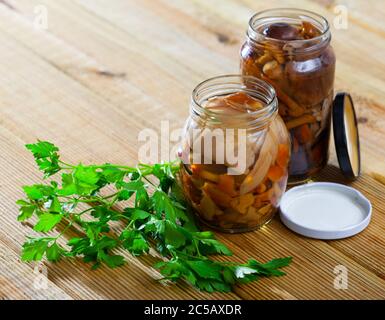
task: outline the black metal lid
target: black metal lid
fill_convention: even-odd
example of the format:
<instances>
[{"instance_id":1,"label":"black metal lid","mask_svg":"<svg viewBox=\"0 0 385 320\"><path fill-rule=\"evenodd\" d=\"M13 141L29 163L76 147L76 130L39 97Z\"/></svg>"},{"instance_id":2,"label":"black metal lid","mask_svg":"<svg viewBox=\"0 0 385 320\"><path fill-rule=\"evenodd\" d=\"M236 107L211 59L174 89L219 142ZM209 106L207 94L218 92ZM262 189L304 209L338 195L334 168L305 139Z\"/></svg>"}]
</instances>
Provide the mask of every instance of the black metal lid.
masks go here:
<instances>
[{"instance_id":1,"label":"black metal lid","mask_svg":"<svg viewBox=\"0 0 385 320\"><path fill-rule=\"evenodd\" d=\"M356 116L352 99L349 93L341 92L336 95L333 104L333 129L335 145L337 155L340 168L346 178L353 180L360 175L361 168L360 149L359 136Z\"/></svg>"}]
</instances>

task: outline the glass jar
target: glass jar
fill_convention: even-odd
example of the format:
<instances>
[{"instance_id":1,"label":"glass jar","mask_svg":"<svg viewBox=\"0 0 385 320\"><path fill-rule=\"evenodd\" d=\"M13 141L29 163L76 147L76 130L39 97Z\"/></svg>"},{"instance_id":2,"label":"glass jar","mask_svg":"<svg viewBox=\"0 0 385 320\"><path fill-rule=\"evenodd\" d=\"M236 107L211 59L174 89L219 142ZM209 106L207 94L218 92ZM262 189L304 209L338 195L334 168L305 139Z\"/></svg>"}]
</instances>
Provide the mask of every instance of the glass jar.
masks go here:
<instances>
[{"instance_id":1,"label":"glass jar","mask_svg":"<svg viewBox=\"0 0 385 320\"><path fill-rule=\"evenodd\" d=\"M178 153L183 163L180 173L180 179L184 193L200 220L211 227L226 232L242 232L258 228L270 221L276 211L287 184L288 172L288 164L290 156L290 139L284 123L278 113L278 103L274 90L269 84L254 77L235 75L228 75L210 79L199 84L193 92L189 117L185 125L182 145Z\"/></svg>"},{"instance_id":2,"label":"glass jar","mask_svg":"<svg viewBox=\"0 0 385 320\"><path fill-rule=\"evenodd\" d=\"M328 151L331 121L331 108L333 97L333 88L335 68L335 55L330 45L331 35L327 20L319 15L305 10L289 9L272 9L255 14L250 20L247 35L247 39L241 50L241 71L243 75L251 75L268 82L275 88L279 102L279 112L290 132L292 144L291 160L289 167L289 183L299 183L309 179L326 165L328 160Z\"/></svg>"}]
</instances>

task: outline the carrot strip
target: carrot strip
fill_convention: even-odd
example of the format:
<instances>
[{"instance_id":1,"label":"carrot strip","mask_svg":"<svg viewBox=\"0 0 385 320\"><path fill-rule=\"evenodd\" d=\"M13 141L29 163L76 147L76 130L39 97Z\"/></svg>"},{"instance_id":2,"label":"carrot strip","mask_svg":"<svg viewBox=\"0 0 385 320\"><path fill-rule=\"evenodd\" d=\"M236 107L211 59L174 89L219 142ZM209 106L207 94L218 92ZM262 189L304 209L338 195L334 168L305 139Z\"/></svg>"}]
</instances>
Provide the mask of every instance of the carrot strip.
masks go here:
<instances>
[{"instance_id":1,"label":"carrot strip","mask_svg":"<svg viewBox=\"0 0 385 320\"><path fill-rule=\"evenodd\" d=\"M299 127L298 128L298 136L297 137L300 143L304 144L311 141L312 139L312 133L308 125L309 124L304 124Z\"/></svg>"},{"instance_id":2,"label":"carrot strip","mask_svg":"<svg viewBox=\"0 0 385 320\"><path fill-rule=\"evenodd\" d=\"M304 124L316 122L316 118L313 115L307 114L300 117L287 121L286 124L287 129L289 130L302 125Z\"/></svg>"},{"instance_id":3,"label":"carrot strip","mask_svg":"<svg viewBox=\"0 0 385 320\"><path fill-rule=\"evenodd\" d=\"M270 180L276 182L274 181L278 181L281 179L285 172L284 172L283 168L277 165L273 166L271 166L268 172L268 175L267 175Z\"/></svg>"},{"instance_id":4,"label":"carrot strip","mask_svg":"<svg viewBox=\"0 0 385 320\"><path fill-rule=\"evenodd\" d=\"M230 206L230 202L232 199L229 195L225 193L218 189L217 185L212 183L206 182L202 188L211 198L216 204L217 205L221 207L228 207Z\"/></svg>"},{"instance_id":5,"label":"carrot strip","mask_svg":"<svg viewBox=\"0 0 385 320\"><path fill-rule=\"evenodd\" d=\"M218 185L218 189L233 197L237 195L237 193L235 190L235 184L234 177L229 175L224 174L226 175L221 175L219 176Z\"/></svg>"},{"instance_id":6,"label":"carrot strip","mask_svg":"<svg viewBox=\"0 0 385 320\"><path fill-rule=\"evenodd\" d=\"M278 148L278 152L276 162L281 168L285 168L287 166L289 159L289 147L285 144L279 144Z\"/></svg>"}]
</instances>

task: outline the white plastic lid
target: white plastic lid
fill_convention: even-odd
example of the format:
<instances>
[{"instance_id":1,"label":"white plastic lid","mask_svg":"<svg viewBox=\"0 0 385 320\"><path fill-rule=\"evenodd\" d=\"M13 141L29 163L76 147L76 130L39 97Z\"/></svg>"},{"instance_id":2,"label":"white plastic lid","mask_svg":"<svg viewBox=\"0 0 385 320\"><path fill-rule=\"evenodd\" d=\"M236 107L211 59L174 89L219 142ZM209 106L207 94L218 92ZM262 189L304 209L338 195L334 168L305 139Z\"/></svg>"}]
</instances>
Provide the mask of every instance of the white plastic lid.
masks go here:
<instances>
[{"instance_id":1,"label":"white plastic lid","mask_svg":"<svg viewBox=\"0 0 385 320\"><path fill-rule=\"evenodd\" d=\"M322 182L316 182L295 187L286 192L281 200L280 207L281 212L280 215L282 222L290 229L295 232L308 237L327 240L340 239L352 236L364 230L368 225L370 221L372 209L370 201L355 189L341 184Z\"/></svg>"}]
</instances>

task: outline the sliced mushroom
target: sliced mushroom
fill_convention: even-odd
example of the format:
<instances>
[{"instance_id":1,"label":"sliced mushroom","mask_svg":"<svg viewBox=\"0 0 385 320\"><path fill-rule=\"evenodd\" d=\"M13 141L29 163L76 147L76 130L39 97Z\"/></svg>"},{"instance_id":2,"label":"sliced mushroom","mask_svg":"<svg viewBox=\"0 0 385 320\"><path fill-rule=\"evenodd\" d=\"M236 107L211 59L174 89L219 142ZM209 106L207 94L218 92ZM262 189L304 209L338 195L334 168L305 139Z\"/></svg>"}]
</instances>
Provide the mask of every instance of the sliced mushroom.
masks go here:
<instances>
[{"instance_id":1,"label":"sliced mushroom","mask_svg":"<svg viewBox=\"0 0 385 320\"><path fill-rule=\"evenodd\" d=\"M300 126L304 124L313 123L317 121L315 117L314 116L309 114L306 114L300 117L296 118L286 122L286 126L288 130L290 130L296 127Z\"/></svg>"},{"instance_id":2,"label":"sliced mushroom","mask_svg":"<svg viewBox=\"0 0 385 320\"><path fill-rule=\"evenodd\" d=\"M272 56L270 52L269 51L265 51L263 55L261 56L256 60L257 64L262 65L263 65L268 62L272 60Z\"/></svg>"},{"instance_id":3,"label":"sliced mushroom","mask_svg":"<svg viewBox=\"0 0 385 320\"><path fill-rule=\"evenodd\" d=\"M258 186L264 179L272 162L274 159L272 154L277 147L276 143L276 139L269 129L266 133L266 136L262 147L257 160L256 161L253 168L243 181L240 187L240 195L250 192Z\"/></svg>"},{"instance_id":4,"label":"sliced mushroom","mask_svg":"<svg viewBox=\"0 0 385 320\"><path fill-rule=\"evenodd\" d=\"M281 65L275 60L274 60L267 62L263 67L263 73L271 79L278 79L282 78L283 74L283 71Z\"/></svg>"}]
</instances>

